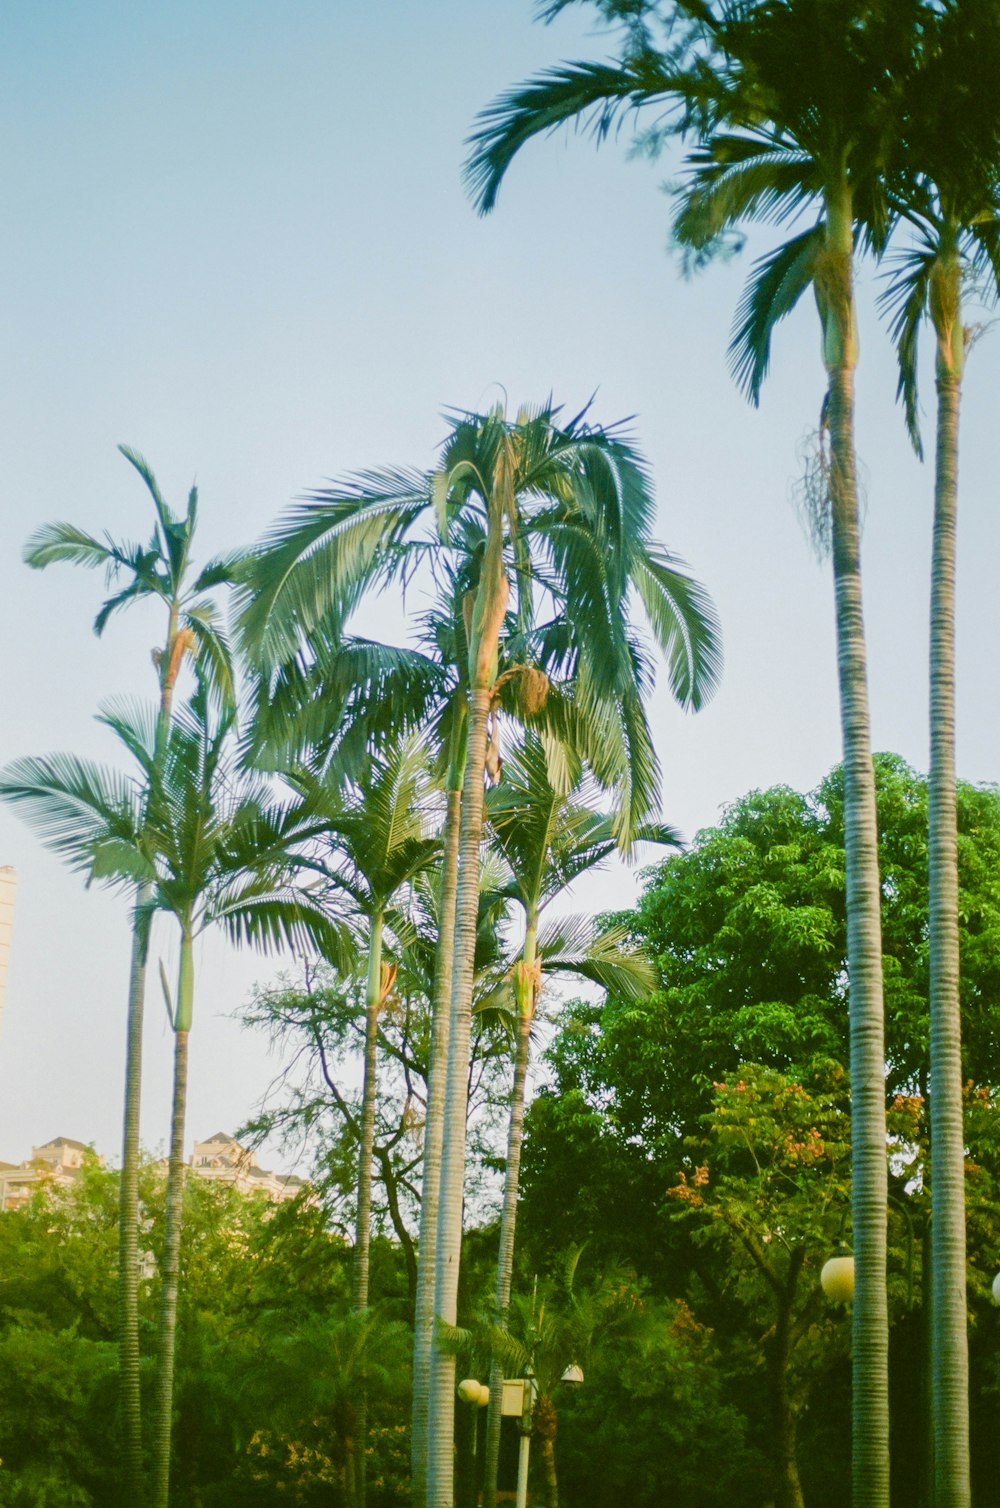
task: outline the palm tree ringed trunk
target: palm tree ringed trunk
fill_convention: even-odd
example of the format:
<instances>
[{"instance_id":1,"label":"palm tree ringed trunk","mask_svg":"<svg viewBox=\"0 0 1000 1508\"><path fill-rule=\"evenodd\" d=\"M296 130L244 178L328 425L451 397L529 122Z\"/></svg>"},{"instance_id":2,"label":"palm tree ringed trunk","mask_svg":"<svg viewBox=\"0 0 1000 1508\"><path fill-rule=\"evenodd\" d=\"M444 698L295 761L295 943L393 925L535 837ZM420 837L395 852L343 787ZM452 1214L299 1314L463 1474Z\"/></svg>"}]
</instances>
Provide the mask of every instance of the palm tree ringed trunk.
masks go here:
<instances>
[{"instance_id":1,"label":"palm tree ringed trunk","mask_svg":"<svg viewBox=\"0 0 1000 1508\"><path fill-rule=\"evenodd\" d=\"M495 1321L499 1327L505 1326L509 1310L512 1285L520 1159L523 1136L525 1089L530 1052L530 1034L539 982L536 955L538 916L533 911L528 918L522 957L516 968L514 989L518 1012L515 1066L509 1123L503 1204L501 1220L495 1301ZM490 1397L487 1418L484 1472L484 1508L496 1508L498 1467L502 1418L503 1366L494 1359L490 1373Z\"/></svg>"},{"instance_id":2,"label":"palm tree ringed trunk","mask_svg":"<svg viewBox=\"0 0 1000 1508\"><path fill-rule=\"evenodd\" d=\"M139 1189L141 1090L144 1004L150 927L148 908L152 895L152 884L143 884L137 891L129 980L121 1174L119 1196L119 1280L118 1291L120 1404L123 1434L123 1501L131 1508L141 1508L144 1498L141 1414L141 1358L139 1338ZM154 770L159 768L170 722L173 694L181 658L176 654L178 613L177 604L171 604L166 645L160 664L161 689L154 755Z\"/></svg>"},{"instance_id":3,"label":"palm tree ringed trunk","mask_svg":"<svg viewBox=\"0 0 1000 1508\"><path fill-rule=\"evenodd\" d=\"M361 1135L359 1152L358 1193L352 1298L352 1307L357 1313L368 1307L372 1177L377 1079L377 1044L378 1016L383 997L382 943L384 918L382 910L376 910L371 918L366 998L365 1061L363 1085ZM353 1502L356 1508L364 1508L367 1423L367 1395L365 1382L362 1377L357 1400L356 1459Z\"/></svg>"},{"instance_id":4,"label":"palm tree ringed trunk","mask_svg":"<svg viewBox=\"0 0 1000 1508\"><path fill-rule=\"evenodd\" d=\"M193 1002L193 937L187 928L182 931L175 1022L175 1051L170 1153L167 1181L164 1247L161 1271L161 1291L157 1388L153 1433L153 1508L168 1508L171 1455L174 1367L185 1176L184 1147L188 1063L188 1044Z\"/></svg>"},{"instance_id":5,"label":"palm tree ringed trunk","mask_svg":"<svg viewBox=\"0 0 1000 1508\"><path fill-rule=\"evenodd\" d=\"M492 507L470 637L470 675L468 741L463 783L456 904L454 960L450 1013L448 1069L443 1126L443 1152L436 1254L435 1315L453 1326L456 1321L464 1191L466 1121L475 945L477 928L487 729L501 631L509 596L509 585L502 563L502 517ZM427 1495L427 1508L453 1508L454 1451L455 1356L433 1348L431 1374Z\"/></svg>"},{"instance_id":6,"label":"palm tree ringed trunk","mask_svg":"<svg viewBox=\"0 0 1000 1508\"><path fill-rule=\"evenodd\" d=\"M961 269L955 247L940 260L932 281L930 303L937 340L937 438L931 596L929 850L930 1057L932 1344L932 1392L934 1499L936 1508L970 1508L965 1215L958 909L957 830L955 775L955 564L959 420L965 339L961 316Z\"/></svg>"},{"instance_id":7,"label":"palm tree ringed trunk","mask_svg":"<svg viewBox=\"0 0 1000 1508\"><path fill-rule=\"evenodd\" d=\"M429 1398L434 1320L436 1238L440 1188L454 939L464 752L462 758L450 761L439 905L439 929L432 1012L432 1027L424 1134L414 1340L411 1440L411 1488L413 1508L424 1508L427 1479Z\"/></svg>"},{"instance_id":8,"label":"palm tree ringed trunk","mask_svg":"<svg viewBox=\"0 0 1000 1508\"><path fill-rule=\"evenodd\" d=\"M845 169L825 192L827 237L823 263L817 274L817 294L824 326L824 355L828 376L828 411L831 439L832 541L843 758L847 939L850 1010L850 1063L852 1102L852 1204L856 1283L853 1311L852 1395L852 1508L887 1508L889 1500L888 1325L886 1282L887 1161L884 1074L884 1023L876 798L870 739L866 651L862 604L859 509L854 434L854 376L857 348L853 287L853 207Z\"/></svg>"},{"instance_id":9,"label":"palm tree ringed trunk","mask_svg":"<svg viewBox=\"0 0 1000 1508\"><path fill-rule=\"evenodd\" d=\"M122 1164L119 1201L119 1273L118 1296L119 1343L119 1391L123 1438L123 1503L141 1508L144 1497L141 1415L141 1363L139 1337L139 1185L142 1048L144 1004L149 934L149 917L144 913L151 897L151 886L143 885L137 892L129 981Z\"/></svg>"}]
</instances>

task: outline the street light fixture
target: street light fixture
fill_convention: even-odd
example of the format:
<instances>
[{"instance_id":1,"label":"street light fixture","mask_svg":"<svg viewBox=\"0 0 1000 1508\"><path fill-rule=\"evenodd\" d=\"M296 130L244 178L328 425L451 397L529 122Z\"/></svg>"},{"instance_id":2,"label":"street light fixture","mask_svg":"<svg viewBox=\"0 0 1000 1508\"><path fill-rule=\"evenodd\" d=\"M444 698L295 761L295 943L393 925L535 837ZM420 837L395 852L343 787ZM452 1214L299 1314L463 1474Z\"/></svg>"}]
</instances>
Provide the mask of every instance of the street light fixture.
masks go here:
<instances>
[{"instance_id":1,"label":"street light fixture","mask_svg":"<svg viewBox=\"0 0 1000 1508\"><path fill-rule=\"evenodd\" d=\"M820 1281L824 1294L832 1301L846 1304L852 1301L854 1293L854 1258L849 1249L841 1242L836 1254L825 1263L820 1273Z\"/></svg>"}]
</instances>

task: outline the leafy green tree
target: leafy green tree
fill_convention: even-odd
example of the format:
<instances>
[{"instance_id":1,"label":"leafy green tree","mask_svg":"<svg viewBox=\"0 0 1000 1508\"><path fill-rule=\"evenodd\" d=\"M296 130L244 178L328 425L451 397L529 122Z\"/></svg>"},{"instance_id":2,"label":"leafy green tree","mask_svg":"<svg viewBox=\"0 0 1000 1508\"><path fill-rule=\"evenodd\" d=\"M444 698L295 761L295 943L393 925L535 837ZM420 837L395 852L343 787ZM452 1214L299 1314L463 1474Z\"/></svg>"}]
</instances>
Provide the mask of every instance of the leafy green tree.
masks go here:
<instances>
[{"instance_id":1,"label":"leafy green tree","mask_svg":"<svg viewBox=\"0 0 1000 1508\"><path fill-rule=\"evenodd\" d=\"M672 857L653 871L634 914L621 919L658 965L661 989L639 1003L575 1004L564 1017L549 1056L554 1082L528 1112L522 1220L535 1259L573 1235L589 1237L596 1252L624 1255L663 1290L681 1296L693 1266L706 1293L719 1279L699 1266L706 1258L650 1224L644 1211L658 1207L681 1155L680 1138L700 1134L701 1117L711 1112L712 1083L735 1081L748 1061L801 1081L815 1056L846 1061L846 924L844 912L842 786L837 771L816 792L804 797L783 788L752 794L730 808L719 827L699 834L689 853ZM927 931L927 783L894 757L876 759L883 886L883 938L887 1009L887 1074L891 1094L925 1101L929 1087L929 947ZM964 1079L991 1085L996 1063L996 943L1000 930L996 876L1000 855L1000 799L995 789L958 784ZM898 1320L907 1366L924 1376L917 1321ZM891 1169L890 1232L895 1221L895 1272L902 1268L899 1200L906 1180ZM897 1491L916 1491L913 1450L901 1454L893 1472ZM922 1412L920 1392L900 1383L900 1399ZM624 1251L614 1229L619 1223L631 1233ZM722 1333L734 1321L723 1313L717 1322ZM810 1440L819 1425L809 1418Z\"/></svg>"},{"instance_id":2,"label":"leafy green tree","mask_svg":"<svg viewBox=\"0 0 1000 1508\"><path fill-rule=\"evenodd\" d=\"M816 1069L804 1085L774 1071L746 1064L735 1081L716 1084L713 1105L701 1137L688 1138L689 1152L676 1184L667 1190L685 1219L696 1221L698 1237L722 1243L735 1287L763 1285L766 1320L761 1339L772 1415L770 1436L776 1502L783 1508L804 1508L797 1449L797 1424L804 1386L793 1370L802 1350L815 1348L820 1303L818 1273L844 1223L850 1194L850 1142L846 1076L838 1064Z\"/></svg>"},{"instance_id":3,"label":"leafy green tree","mask_svg":"<svg viewBox=\"0 0 1000 1508\"><path fill-rule=\"evenodd\" d=\"M846 921L843 894L843 787L837 770L805 796L783 787L747 795L727 810L719 826L699 832L688 852L670 857L651 871L635 910L616 917L656 964L661 979L658 990L640 1002L580 1003L569 1012L549 1054L559 1091L611 1110L610 1129L623 1142L640 1142L655 1156L672 1156L678 1134L694 1134L710 1105L710 1087L750 1060L795 1075L816 1057L847 1058ZM926 1095L928 1090L927 783L894 755L876 757L883 875L883 936L887 1007L888 1091ZM995 869L1000 860L1000 799L995 788L958 783L963 970L964 1078L990 1083L997 1046L995 947L1000 931Z\"/></svg>"},{"instance_id":4,"label":"leafy green tree","mask_svg":"<svg viewBox=\"0 0 1000 1508\"><path fill-rule=\"evenodd\" d=\"M153 599L165 606L167 619L165 639L153 655L159 684L158 735L161 745L169 722L175 686L185 655L197 656L220 697L233 700L233 679L229 648L210 591L232 582L232 562L219 558L194 573L191 560L198 505L197 488L191 487L184 516L174 514L166 503L147 461L132 449L118 447L143 480L153 502L156 523L148 546L96 537L67 522L44 525L25 546L24 560L38 570L59 561L105 571L108 585L126 583L104 602L93 629L100 636L113 615L135 603ZM125 1457L125 1494L130 1504L141 1505L143 1495L138 1295L139 1273L138 1224L139 1132L141 1095L142 1023L148 950L148 887L140 887L136 900L130 970L123 1132L119 1270L121 1406Z\"/></svg>"},{"instance_id":5,"label":"leafy green tree","mask_svg":"<svg viewBox=\"0 0 1000 1508\"><path fill-rule=\"evenodd\" d=\"M24 1208L0 1215L0 1470L0 1502L6 1507L88 1508L111 1499L115 1489L116 1446L106 1422L114 1406L116 1379L116 1296L114 1278L118 1220L116 1176L101 1171L93 1154L86 1156L77 1185L69 1194L47 1179Z\"/></svg>"}]
</instances>

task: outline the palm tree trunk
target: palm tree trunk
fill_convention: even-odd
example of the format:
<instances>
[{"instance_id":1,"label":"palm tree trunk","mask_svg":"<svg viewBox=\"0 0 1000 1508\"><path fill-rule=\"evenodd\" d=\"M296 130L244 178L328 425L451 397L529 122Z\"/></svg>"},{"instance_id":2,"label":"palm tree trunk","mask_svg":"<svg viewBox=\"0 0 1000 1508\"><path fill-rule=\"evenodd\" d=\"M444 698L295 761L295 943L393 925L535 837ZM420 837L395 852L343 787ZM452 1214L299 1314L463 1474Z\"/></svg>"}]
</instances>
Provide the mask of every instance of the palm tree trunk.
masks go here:
<instances>
[{"instance_id":1,"label":"palm tree trunk","mask_svg":"<svg viewBox=\"0 0 1000 1508\"><path fill-rule=\"evenodd\" d=\"M440 1184L453 958L461 807L461 783L464 761L452 761L448 787L439 906L439 931L435 971L432 1025L424 1136L414 1340L411 1442L411 1489L414 1508L424 1508L427 1478L429 1395L433 1339L436 1241Z\"/></svg>"},{"instance_id":2,"label":"palm tree trunk","mask_svg":"<svg viewBox=\"0 0 1000 1508\"><path fill-rule=\"evenodd\" d=\"M359 1151L358 1192L352 1303L354 1311L363 1311L368 1305L372 1174L376 1103L378 1015L382 996L382 942L384 918L382 911L376 911L371 918L366 1000L365 1063L363 1084L361 1138ZM367 1390L362 1377L357 1401L356 1462L354 1502L357 1508L364 1508L367 1422Z\"/></svg>"},{"instance_id":3,"label":"palm tree trunk","mask_svg":"<svg viewBox=\"0 0 1000 1508\"><path fill-rule=\"evenodd\" d=\"M487 726L501 630L509 596L509 585L502 565L502 519L493 507L475 603L471 636L468 740L462 795L448 1067L443 1125L443 1151L436 1256L435 1313L448 1325L456 1322L464 1192L465 1152L472 1000L478 908ZM453 1508L455 1356L436 1348L432 1353L428 1450L427 1508Z\"/></svg>"},{"instance_id":4,"label":"palm tree trunk","mask_svg":"<svg viewBox=\"0 0 1000 1508\"><path fill-rule=\"evenodd\" d=\"M533 1416L534 1430L539 1439L543 1468L545 1487L545 1508L558 1508L558 1485L555 1456L555 1441L557 1430L557 1416L555 1407L551 1397L543 1394L536 1403Z\"/></svg>"},{"instance_id":5,"label":"palm tree trunk","mask_svg":"<svg viewBox=\"0 0 1000 1508\"><path fill-rule=\"evenodd\" d=\"M188 1061L188 1043L193 995L193 938L185 931L182 935L175 1019L175 1052L170 1154L167 1181L164 1247L161 1271L161 1291L157 1388L153 1436L153 1508L168 1508L171 1454L174 1366L185 1175L184 1146Z\"/></svg>"},{"instance_id":6,"label":"palm tree trunk","mask_svg":"<svg viewBox=\"0 0 1000 1508\"><path fill-rule=\"evenodd\" d=\"M150 922L146 913L152 894L152 886L144 883L137 891L130 969L121 1172L119 1196L119 1283L118 1287L120 1404L123 1434L123 1475L124 1501L132 1508L142 1508L144 1497L141 1414L141 1358L139 1338L139 1253L138 1248L141 1090L144 1005ZM161 690L153 768L159 770L170 722L175 676L168 675L173 642L176 635L178 608L172 604L161 672Z\"/></svg>"},{"instance_id":7,"label":"palm tree trunk","mask_svg":"<svg viewBox=\"0 0 1000 1508\"><path fill-rule=\"evenodd\" d=\"M141 1365L139 1335L139 1253L138 1246L141 1085L143 1020L150 919L143 914L151 896L151 886L143 885L137 892L137 914L133 927L128 1006L122 1163L119 1200L119 1264L118 1303L119 1335L119 1392L123 1439L123 1502L141 1508L144 1497L141 1415Z\"/></svg>"},{"instance_id":8,"label":"palm tree trunk","mask_svg":"<svg viewBox=\"0 0 1000 1508\"><path fill-rule=\"evenodd\" d=\"M877 819L869 719L866 652L862 605L859 514L854 434L854 379L856 336L853 291L853 208L845 178L826 194L827 245L823 279L817 289L823 313L831 443L832 538L843 755L847 941L850 1006L850 1064L852 1095L852 1204L856 1281L853 1314L852 1472L854 1508L887 1508L889 1497L888 1324L886 1273L887 1150L886 1144L884 1030Z\"/></svg>"},{"instance_id":9,"label":"palm tree trunk","mask_svg":"<svg viewBox=\"0 0 1000 1508\"><path fill-rule=\"evenodd\" d=\"M955 777L955 559L959 421L964 340L961 318L959 265L956 257L950 268L951 307L941 311L941 299L931 301L938 335L937 391L938 413L931 599L929 837L930 1060L932 1331L932 1418L935 1508L968 1508L970 1497L965 1217L958 910L957 828Z\"/></svg>"},{"instance_id":10,"label":"palm tree trunk","mask_svg":"<svg viewBox=\"0 0 1000 1508\"><path fill-rule=\"evenodd\" d=\"M495 1321L500 1328L506 1324L511 1299L521 1147L523 1138L525 1087L530 1054L530 1034L534 1016L536 989L534 978L538 917L533 913L528 919L521 963L522 972L515 989L518 1012L518 1028L509 1127L495 1299ZM484 1508L496 1508L498 1470L502 1417L503 1367L495 1359L491 1366L484 1469Z\"/></svg>"},{"instance_id":11,"label":"palm tree trunk","mask_svg":"<svg viewBox=\"0 0 1000 1508\"><path fill-rule=\"evenodd\" d=\"M371 918L366 998L365 1062L363 1084L361 1135L359 1154L358 1193L352 1299L352 1306L356 1312L368 1307L372 1172L374 1140L377 1078L377 1031L382 989L381 968L384 915L378 910Z\"/></svg>"}]
</instances>

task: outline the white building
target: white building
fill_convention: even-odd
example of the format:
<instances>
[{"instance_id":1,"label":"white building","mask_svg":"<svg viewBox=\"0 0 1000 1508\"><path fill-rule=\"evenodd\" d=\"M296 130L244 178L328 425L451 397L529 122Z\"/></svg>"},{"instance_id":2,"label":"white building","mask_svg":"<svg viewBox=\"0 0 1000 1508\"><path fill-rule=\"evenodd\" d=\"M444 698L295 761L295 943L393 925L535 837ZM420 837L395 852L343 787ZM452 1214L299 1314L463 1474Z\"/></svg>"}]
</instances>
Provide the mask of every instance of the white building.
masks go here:
<instances>
[{"instance_id":1,"label":"white building","mask_svg":"<svg viewBox=\"0 0 1000 1508\"><path fill-rule=\"evenodd\" d=\"M275 1173L260 1167L256 1153L244 1147L232 1136L220 1132L203 1142L195 1142L189 1168L194 1175L207 1181L228 1184L245 1194L261 1194L270 1202L282 1202L295 1198L308 1184L298 1176ZM0 1211L20 1209L41 1182L52 1181L65 1186L78 1178L86 1155L97 1155L81 1141L59 1137L32 1149L32 1158L18 1165L0 1161ZM166 1172L165 1160L159 1166Z\"/></svg>"},{"instance_id":2,"label":"white building","mask_svg":"<svg viewBox=\"0 0 1000 1508\"><path fill-rule=\"evenodd\" d=\"M59 1137L40 1146L32 1147L32 1158L20 1164L0 1162L0 1211L17 1209L27 1201L38 1184L44 1181L51 1181L63 1185L74 1182L78 1177L86 1155L96 1156L84 1143L71 1139Z\"/></svg>"},{"instance_id":3,"label":"white building","mask_svg":"<svg viewBox=\"0 0 1000 1508\"><path fill-rule=\"evenodd\" d=\"M242 1146L235 1138L225 1132L218 1132L206 1141L195 1142L189 1166L197 1177L232 1185L244 1193L262 1193L271 1201L279 1202L295 1198L306 1186L305 1181L294 1175L279 1174L261 1168L255 1152Z\"/></svg>"},{"instance_id":4,"label":"white building","mask_svg":"<svg viewBox=\"0 0 1000 1508\"><path fill-rule=\"evenodd\" d=\"M1 866L0 871L0 1022L2 1020L7 970L16 886L16 871L11 866Z\"/></svg>"}]
</instances>

